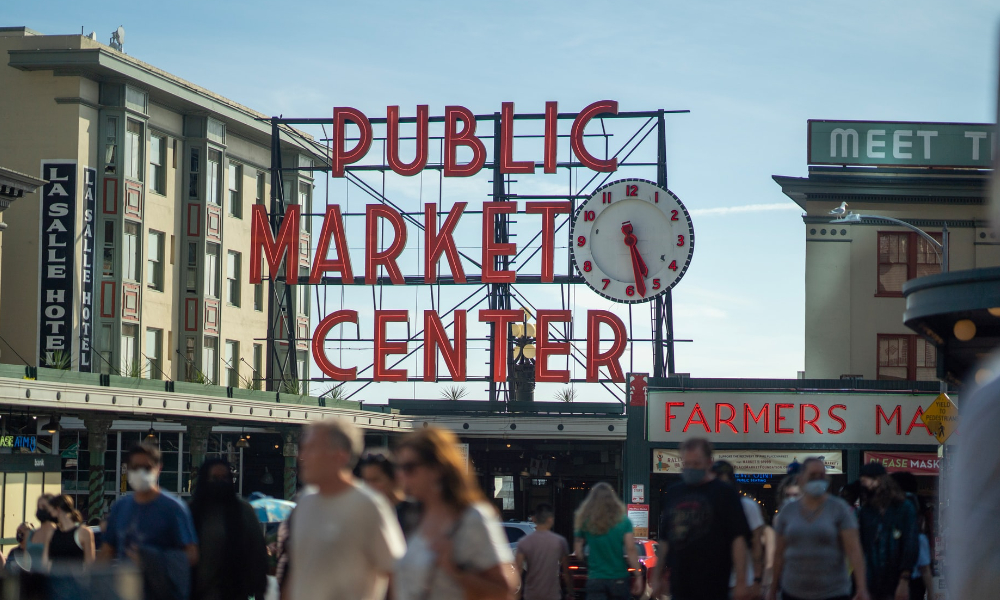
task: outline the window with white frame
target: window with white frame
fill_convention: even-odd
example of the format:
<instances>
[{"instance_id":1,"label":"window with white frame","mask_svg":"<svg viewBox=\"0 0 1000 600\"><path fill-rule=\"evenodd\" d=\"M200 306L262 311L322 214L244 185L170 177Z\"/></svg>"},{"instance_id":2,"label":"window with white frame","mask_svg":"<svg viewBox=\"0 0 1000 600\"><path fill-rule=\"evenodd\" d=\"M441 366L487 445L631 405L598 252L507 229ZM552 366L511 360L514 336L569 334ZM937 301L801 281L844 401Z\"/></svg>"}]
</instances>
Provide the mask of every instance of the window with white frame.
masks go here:
<instances>
[{"instance_id":1,"label":"window with white frame","mask_svg":"<svg viewBox=\"0 0 1000 600\"><path fill-rule=\"evenodd\" d=\"M220 151L209 149L206 168L207 196L207 202L217 205L221 204L220 194L221 178L220 168L221 170L222 155Z\"/></svg>"},{"instance_id":2,"label":"window with white frame","mask_svg":"<svg viewBox=\"0 0 1000 600\"><path fill-rule=\"evenodd\" d=\"M162 135L151 134L150 139L149 172L149 186L152 191L165 196L165 170L166 150L165 139Z\"/></svg>"},{"instance_id":3,"label":"window with white frame","mask_svg":"<svg viewBox=\"0 0 1000 600\"><path fill-rule=\"evenodd\" d=\"M120 375L128 377L140 377L142 370L138 355L139 350L138 345L138 326L133 324L122 324L121 329L121 336Z\"/></svg>"},{"instance_id":4,"label":"window with white frame","mask_svg":"<svg viewBox=\"0 0 1000 600\"><path fill-rule=\"evenodd\" d=\"M163 291L163 280L164 267L163 263L164 249L164 241L165 233L153 230L149 230L147 249L147 284L149 288L159 291Z\"/></svg>"},{"instance_id":5,"label":"window with white frame","mask_svg":"<svg viewBox=\"0 0 1000 600\"><path fill-rule=\"evenodd\" d=\"M220 298L219 293L220 281L219 277L220 245L207 242L206 247L205 282L205 296L213 298Z\"/></svg>"},{"instance_id":6,"label":"window with white frame","mask_svg":"<svg viewBox=\"0 0 1000 600\"><path fill-rule=\"evenodd\" d=\"M235 218L242 218L243 214L242 205L242 175L243 173L241 165L231 162L228 166L229 209L229 215Z\"/></svg>"},{"instance_id":7,"label":"window with white frame","mask_svg":"<svg viewBox=\"0 0 1000 600\"><path fill-rule=\"evenodd\" d=\"M207 380L212 384L218 384L218 338L209 336L205 336L202 352L203 363L202 370Z\"/></svg>"},{"instance_id":8,"label":"window with white frame","mask_svg":"<svg viewBox=\"0 0 1000 600\"><path fill-rule=\"evenodd\" d=\"M125 142L125 177L138 181L142 181L143 169L143 149L144 145L143 126L141 122L131 119L127 119L127 124Z\"/></svg>"},{"instance_id":9,"label":"window with white frame","mask_svg":"<svg viewBox=\"0 0 1000 600\"><path fill-rule=\"evenodd\" d=\"M239 373L240 369L239 341L226 340L224 360L226 364L227 382L228 387L238 388L241 387L240 377Z\"/></svg>"},{"instance_id":10,"label":"window with white frame","mask_svg":"<svg viewBox=\"0 0 1000 600\"><path fill-rule=\"evenodd\" d=\"M125 220L123 231L123 278L130 281L140 282L140 267L139 263L140 257L140 224Z\"/></svg>"},{"instance_id":11,"label":"window with white frame","mask_svg":"<svg viewBox=\"0 0 1000 600\"><path fill-rule=\"evenodd\" d=\"M227 257L227 303L234 306L240 306L240 300L241 253L228 250Z\"/></svg>"},{"instance_id":12,"label":"window with white frame","mask_svg":"<svg viewBox=\"0 0 1000 600\"><path fill-rule=\"evenodd\" d=\"M262 389L263 371L263 344L254 343L253 346L253 388L258 390Z\"/></svg>"},{"instance_id":13,"label":"window with white frame","mask_svg":"<svg viewBox=\"0 0 1000 600\"><path fill-rule=\"evenodd\" d=\"M146 369L146 377L149 379L158 380L162 378L162 330L149 328L146 331L145 349Z\"/></svg>"},{"instance_id":14,"label":"window with white frame","mask_svg":"<svg viewBox=\"0 0 1000 600\"><path fill-rule=\"evenodd\" d=\"M266 172L262 171L258 171L256 181L256 203L261 205L265 204L265 192Z\"/></svg>"}]
</instances>

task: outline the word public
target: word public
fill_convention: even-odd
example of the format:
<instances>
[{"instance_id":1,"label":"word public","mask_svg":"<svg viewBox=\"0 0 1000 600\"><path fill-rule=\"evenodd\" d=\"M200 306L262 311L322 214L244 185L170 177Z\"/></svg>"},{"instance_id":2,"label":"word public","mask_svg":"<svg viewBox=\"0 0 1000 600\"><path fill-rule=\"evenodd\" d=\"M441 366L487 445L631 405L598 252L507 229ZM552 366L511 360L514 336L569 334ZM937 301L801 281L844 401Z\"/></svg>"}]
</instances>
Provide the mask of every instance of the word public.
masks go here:
<instances>
[{"instance_id":1,"label":"word public","mask_svg":"<svg viewBox=\"0 0 1000 600\"><path fill-rule=\"evenodd\" d=\"M487 153L485 145L476 135L477 117L468 109L461 106L447 106L444 113L443 160L443 176L448 177L469 177L479 172L485 164ZM374 139L372 124L368 117L357 109L349 107L335 107L333 113L333 142L331 150L331 173L333 177L344 177L346 167L361 160L368 152ZM404 163L400 156L399 106L388 106L386 120L386 161L393 172L405 176L412 176L421 172L426 165L429 153L429 109L427 105L418 105L415 119L402 119L416 123L416 150L412 161ZM573 154L583 166L598 172L613 172L617 170L617 158L599 159L590 154L584 144L584 130L587 124L599 114L618 114L618 102L610 100L602 100L588 105L575 116L570 135L570 141ZM501 107L500 122L500 172L504 174L530 174L535 172L535 161L514 161L513 156L514 126L514 102L504 102ZM556 101L545 103L543 151L543 171L549 174L556 173L557 163L558 112ZM360 131L354 147L345 149L347 122L353 123ZM470 149L473 157L465 164L458 164L458 150L460 146Z\"/></svg>"}]
</instances>

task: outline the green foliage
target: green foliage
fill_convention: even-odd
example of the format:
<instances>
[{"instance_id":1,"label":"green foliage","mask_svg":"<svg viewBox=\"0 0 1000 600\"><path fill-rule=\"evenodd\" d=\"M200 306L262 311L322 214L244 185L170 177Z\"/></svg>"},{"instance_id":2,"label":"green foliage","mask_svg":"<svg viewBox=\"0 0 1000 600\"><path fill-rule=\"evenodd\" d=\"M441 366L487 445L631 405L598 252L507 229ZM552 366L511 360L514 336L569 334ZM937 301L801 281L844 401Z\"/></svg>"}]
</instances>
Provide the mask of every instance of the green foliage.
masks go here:
<instances>
[{"instance_id":1,"label":"green foliage","mask_svg":"<svg viewBox=\"0 0 1000 600\"><path fill-rule=\"evenodd\" d=\"M281 383L279 391L283 394L294 395L302 395L300 382L298 380L284 379Z\"/></svg>"},{"instance_id":2,"label":"green foliage","mask_svg":"<svg viewBox=\"0 0 1000 600\"><path fill-rule=\"evenodd\" d=\"M143 373L142 363L138 360L136 361L126 362L123 366L121 373L122 377L141 378Z\"/></svg>"},{"instance_id":3,"label":"green foliage","mask_svg":"<svg viewBox=\"0 0 1000 600\"><path fill-rule=\"evenodd\" d=\"M70 352L65 350L57 350L57 351L50 353L46 356L44 367L53 369L66 370L70 370L72 365L72 356Z\"/></svg>"},{"instance_id":4,"label":"green foliage","mask_svg":"<svg viewBox=\"0 0 1000 600\"><path fill-rule=\"evenodd\" d=\"M453 385L451 386L447 386L441 389L442 398L448 400L459 400L466 396L468 392L464 386Z\"/></svg>"},{"instance_id":5,"label":"green foliage","mask_svg":"<svg viewBox=\"0 0 1000 600\"><path fill-rule=\"evenodd\" d=\"M554 396L556 400L564 402L572 402L577 398L578 392L575 388L567 387L557 392Z\"/></svg>"}]
</instances>

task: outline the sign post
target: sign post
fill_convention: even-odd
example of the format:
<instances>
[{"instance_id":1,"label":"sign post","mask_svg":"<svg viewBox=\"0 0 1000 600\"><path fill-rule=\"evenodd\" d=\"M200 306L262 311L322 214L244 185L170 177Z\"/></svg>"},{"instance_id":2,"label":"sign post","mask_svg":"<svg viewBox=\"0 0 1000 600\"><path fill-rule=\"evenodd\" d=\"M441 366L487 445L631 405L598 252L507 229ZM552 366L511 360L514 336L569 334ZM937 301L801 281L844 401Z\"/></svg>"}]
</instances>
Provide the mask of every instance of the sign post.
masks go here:
<instances>
[{"instance_id":1,"label":"sign post","mask_svg":"<svg viewBox=\"0 0 1000 600\"><path fill-rule=\"evenodd\" d=\"M922 420L937 439L940 444L944 444L956 429L958 422L958 409L946 393L941 393L934 401L924 412L922 416Z\"/></svg>"}]
</instances>

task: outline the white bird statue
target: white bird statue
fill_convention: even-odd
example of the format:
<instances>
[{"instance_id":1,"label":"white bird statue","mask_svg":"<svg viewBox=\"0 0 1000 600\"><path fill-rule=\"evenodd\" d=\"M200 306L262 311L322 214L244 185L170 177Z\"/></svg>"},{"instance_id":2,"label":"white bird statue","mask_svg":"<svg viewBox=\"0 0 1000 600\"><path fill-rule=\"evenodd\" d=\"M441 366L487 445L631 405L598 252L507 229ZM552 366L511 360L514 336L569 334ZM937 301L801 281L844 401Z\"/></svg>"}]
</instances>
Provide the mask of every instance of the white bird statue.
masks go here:
<instances>
[{"instance_id":1,"label":"white bird statue","mask_svg":"<svg viewBox=\"0 0 1000 600\"><path fill-rule=\"evenodd\" d=\"M828 214L839 216L843 216L846 214L847 202L842 202L839 207L832 209Z\"/></svg>"}]
</instances>

